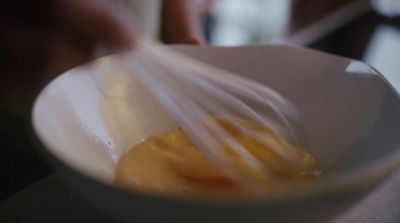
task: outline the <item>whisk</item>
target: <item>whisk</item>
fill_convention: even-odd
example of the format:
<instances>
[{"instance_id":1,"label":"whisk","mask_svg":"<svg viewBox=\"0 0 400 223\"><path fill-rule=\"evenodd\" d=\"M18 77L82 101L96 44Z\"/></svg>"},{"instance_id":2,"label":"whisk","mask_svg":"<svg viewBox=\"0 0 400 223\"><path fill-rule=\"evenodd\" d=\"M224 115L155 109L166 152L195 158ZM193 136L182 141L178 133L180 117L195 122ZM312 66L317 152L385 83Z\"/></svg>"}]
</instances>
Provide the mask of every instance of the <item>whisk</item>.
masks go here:
<instances>
[{"instance_id":1,"label":"whisk","mask_svg":"<svg viewBox=\"0 0 400 223\"><path fill-rule=\"evenodd\" d=\"M141 40L135 50L124 54L121 58L122 63L146 85L150 91L184 130L199 149L223 174L243 182L245 176L237 165L227 154L227 147L244 161L245 165L268 179L274 177L266 167L225 129L216 121L209 118L215 116L223 117L224 121L248 136L266 145L282 157L291 162L301 162L298 157L281 147L277 146L274 142L240 122L235 117L253 121L295 144L299 144L295 130L295 126L299 119L294 105L269 87L221 69L211 66L187 56L171 48L149 40Z\"/></svg>"}]
</instances>

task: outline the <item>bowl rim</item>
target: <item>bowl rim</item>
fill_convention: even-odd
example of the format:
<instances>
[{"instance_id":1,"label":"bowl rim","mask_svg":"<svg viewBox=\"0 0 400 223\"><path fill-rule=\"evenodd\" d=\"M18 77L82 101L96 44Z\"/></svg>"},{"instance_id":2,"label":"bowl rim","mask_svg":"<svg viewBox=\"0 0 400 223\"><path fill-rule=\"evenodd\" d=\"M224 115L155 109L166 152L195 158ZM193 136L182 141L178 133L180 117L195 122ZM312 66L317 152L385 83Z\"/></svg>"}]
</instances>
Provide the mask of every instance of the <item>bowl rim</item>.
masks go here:
<instances>
[{"instance_id":1,"label":"bowl rim","mask_svg":"<svg viewBox=\"0 0 400 223\"><path fill-rule=\"evenodd\" d=\"M238 205L267 204L273 205L275 204L300 201L310 199L324 195L340 192L348 191L368 185L376 185L381 183L383 179L391 174L400 167L400 145L392 152L366 165L351 169L345 173L334 174L324 179L322 184L312 183L306 188L302 188L298 190L294 190L284 195L276 195L247 198L243 197L237 198L232 198L214 199L193 197L169 196L157 195L134 190L130 190L113 185L88 174L83 173L76 167L70 165L52 151L52 145L47 141L45 136L41 133L39 125L35 120L36 112L39 102L47 89L55 82L75 67L64 72L55 78L46 85L35 98L31 114L31 137L37 151L46 160L53 164L64 166L75 174L93 181L114 190L122 191L132 195L157 200L163 200L169 202L174 202L216 205ZM381 73L371 66L361 61L359 61L373 70L378 78L385 83L385 84L393 94L400 98L400 94ZM303 48L307 50L317 51L310 49L299 46L283 45L273 44L272 46L284 47ZM250 47L248 46L240 46L236 47L212 47L215 48L233 48ZM339 56L330 54L332 56L346 58ZM329 54L328 53L316 51L320 53ZM99 59L106 57L100 57Z\"/></svg>"}]
</instances>

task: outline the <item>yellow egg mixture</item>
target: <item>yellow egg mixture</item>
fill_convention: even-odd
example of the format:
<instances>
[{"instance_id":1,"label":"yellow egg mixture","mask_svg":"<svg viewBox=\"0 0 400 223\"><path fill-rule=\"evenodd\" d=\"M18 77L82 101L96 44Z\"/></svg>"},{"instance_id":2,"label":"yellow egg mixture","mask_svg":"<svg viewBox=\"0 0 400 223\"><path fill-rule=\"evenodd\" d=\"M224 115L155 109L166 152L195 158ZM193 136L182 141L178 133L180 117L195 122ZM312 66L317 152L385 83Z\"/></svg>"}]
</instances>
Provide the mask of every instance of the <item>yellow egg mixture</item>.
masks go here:
<instances>
[{"instance_id":1,"label":"yellow egg mixture","mask_svg":"<svg viewBox=\"0 0 400 223\"><path fill-rule=\"evenodd\" d=\"M152 136L134 147L121 157L117 165L115 183L125 188L156 194L170 196L189 196L196 197L200 196L221 197L238 197L249 196L260 193L253 193L254 187L247 187L223 174L199 151L181 128L176 128L166 133ZM260 173L249 167L241 158L226 147L227 154L237 165L241 171L251 180L253 184L260 187L263 194L272 194L283 193L289 189L283 183L287 185L302 185L315 179L318 169L315 159L302 149L296 148L270 130L250 121L240 120L242 124L270 140L273 144L285 151L295 158L295 162L287 160L266 145L248 135L244 134L221 118L216 118L217 122L263 164L271 173L270 177L260 176Z\"/></svg>"}]
</instances>

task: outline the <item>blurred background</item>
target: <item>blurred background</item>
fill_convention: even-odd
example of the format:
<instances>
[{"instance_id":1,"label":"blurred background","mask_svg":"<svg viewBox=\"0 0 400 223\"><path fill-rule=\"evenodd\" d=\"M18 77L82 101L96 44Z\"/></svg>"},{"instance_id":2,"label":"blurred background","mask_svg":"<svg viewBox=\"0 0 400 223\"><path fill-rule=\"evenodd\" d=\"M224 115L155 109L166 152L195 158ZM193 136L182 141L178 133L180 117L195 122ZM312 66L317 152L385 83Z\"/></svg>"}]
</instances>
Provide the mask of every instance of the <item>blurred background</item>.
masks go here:
<instances>
[{"instance_id":1,"label":"blurred background","mask_svg":"<svg viewBox=\"0 0 400 223\"><path fill-rule=\"evenodd\" d=\"M400 87L400 0L268 0L205 0L201 12L205 37L209 45L224 46L234 46L251 44L284 43L299 45L339 55L358 59L374 66L390 80L395 86ZM3 111L0 120L1 125L6 126L6 131L1 131L0 170L0 201L11 197L41 179L52 174L52 170L44 163L34 151L29 130L29 115L22 118L11 111Z\"/></svg>"},{"instance_id":2,"label":"blurred background","mask_svg":"<svg viewBox=\"0 0 400 223\"><path fill-rule=\"evenodd\" d=\"M204 9L204 24L207 40L211 45L232 46L249 44L286 43L300 45L335 54L361 60L375 67L396 85L400 87L400 0L330 0L325 1L307 0L209 0Z\"/></svg>"}]
</instances>

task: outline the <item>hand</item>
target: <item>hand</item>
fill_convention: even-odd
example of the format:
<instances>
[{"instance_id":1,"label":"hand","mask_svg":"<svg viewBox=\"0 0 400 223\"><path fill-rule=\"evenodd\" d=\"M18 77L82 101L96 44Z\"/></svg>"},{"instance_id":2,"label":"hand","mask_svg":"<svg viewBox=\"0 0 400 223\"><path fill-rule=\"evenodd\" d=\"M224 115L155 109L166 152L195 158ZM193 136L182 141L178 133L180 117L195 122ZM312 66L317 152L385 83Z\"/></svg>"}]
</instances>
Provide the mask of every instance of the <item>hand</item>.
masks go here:
<instances>
[{"instance_id":1,"label":"hand","mask_svg":"<svg viewBox=\"0 0 400 223\"><path fill-rule=\"evenodd\" d=\"M8 86L18 83L19 86L30 85L43 79L40 75L50 70L68 68L86 61L92 58L95 47L100 44L120 49L131 46L134 42L132 29L97 0L9 0L0 9L0 62L1 84Z\"/></svg>"},{"instance_id":2,"label":"hand","mask_svg":"<svg viewBox=\"0 0 400 223\"><path fill-rule=\"evenodd\" d=\"M0 84L0 98L10 99L21 92L35 92L44 85L47 81L63 71L72 67L93 59L95 51L99 45L105 46L116 49L125 49L134 45L135 40L132 32L133 28L120 16L122 12L115 13L102 0L8 0L0 9ZM162 13L163 25L163 36L166 43L188 43L197 44L202 42L200 27L200 21L196 14L195 8L192 2L185 0L164 0Z\"/></svg>"}]
</instances>

